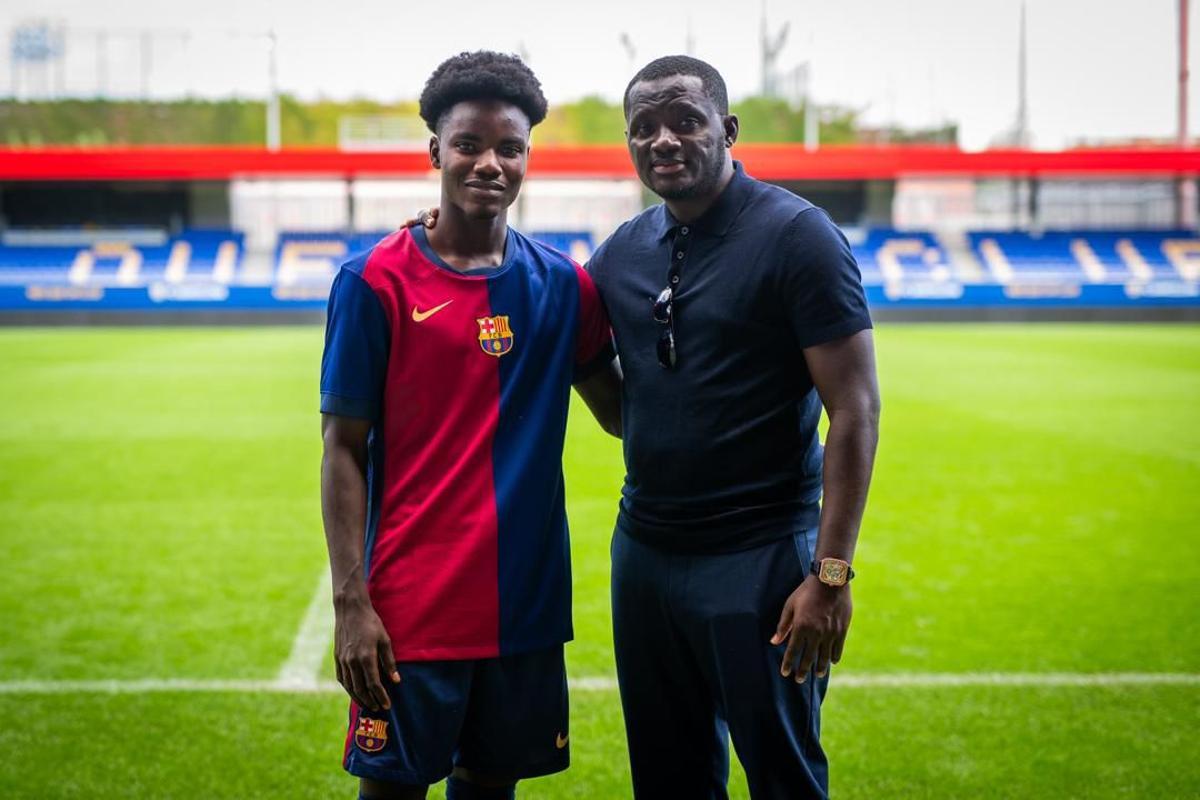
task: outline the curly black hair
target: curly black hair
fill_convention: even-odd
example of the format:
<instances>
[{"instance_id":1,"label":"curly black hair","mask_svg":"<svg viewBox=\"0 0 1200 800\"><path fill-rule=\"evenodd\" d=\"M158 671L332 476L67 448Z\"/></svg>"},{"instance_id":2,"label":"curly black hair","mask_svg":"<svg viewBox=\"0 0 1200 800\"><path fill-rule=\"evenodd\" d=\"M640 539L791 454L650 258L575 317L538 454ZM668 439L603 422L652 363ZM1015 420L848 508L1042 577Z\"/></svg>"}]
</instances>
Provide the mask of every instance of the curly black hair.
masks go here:
<instances>
[{"instance_id":1,"label":"curly black hair","mask_svg":"<svg viewBox=\"0 0 1200 800\"><path fill-rule=\"evenodd\" d=\"M436 132L445 114L457 103L466 100L493 99L511 103L524 112L533 128L546 117L547 103L538 80L531 70L517 56L488 51L462 52L446 60L437 67L426 83L419 100L419 113L431 131Z\"/></svg>"},{"instance_id":2,"label":"curly black hair","mask_svg":"<svg viewBox=\"0 0 1200 800\"><path fill-rule=\"evenodd\" d=\"M678 75L694 76L701 79L704 93L713 103L718 113L724 115L729 114L729 103L726 85L720 73L708 63L690 56L682 55L673 55L659 58L647 64L631 79L626 88L623 99L624 113L628 116L630 104L630 93L634 85L642 81L651 81Z\"/></svg>"}]
</instances>

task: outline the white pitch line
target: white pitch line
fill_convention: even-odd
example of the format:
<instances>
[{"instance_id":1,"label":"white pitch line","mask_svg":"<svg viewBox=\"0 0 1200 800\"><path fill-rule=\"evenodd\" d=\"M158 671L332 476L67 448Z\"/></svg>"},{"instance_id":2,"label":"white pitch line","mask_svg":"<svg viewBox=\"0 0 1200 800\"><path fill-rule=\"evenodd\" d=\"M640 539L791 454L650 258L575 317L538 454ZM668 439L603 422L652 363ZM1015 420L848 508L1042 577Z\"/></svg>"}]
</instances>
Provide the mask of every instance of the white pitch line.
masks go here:
<instances>
[{"instance_id":1,"label":"white pitch line","mask_svg":"<svg viewBox=\"0 0 1200 800\"><path fill-rule=\"evenodd\" d=\"M82 680L12 681L0 683L0 694L23 695L61 694L66 695L75 693L94 694L115 694L228 692L233 693L256 693L279 692L289 693L324 692L341 688L334 682L285 683L275 680L131 679L127 680Z\"/></svg>"},{"instance_id":2,"label":"white pitch line","mask_svg":"<svg viewBox=\"0 0 1200 800\"><path fill-rule=\"evenodd\" d=\"M314 690L317 686L324 662L329 655L333 632L332 584L329 569L325 568L319 576L317 585L295 637L289 657L280 669L276 682L281 685L294 687L298 690Z\"/></svg>"},{"instance_id":3,"label":"white pitch line","mask_svg":"<svg viewBox=\"0 0 1200 800\"><path fill-rule=\"evenodd\" d=\"M843 673L835 671L831 679L831 688L935 688L1003 686L1068 687L1124 686L1137 685L1200 685L1200 673L1144 673L1130 672L1096 673L1055 672L1039 673L1000 672L928 673Z\"/></svg>"},{"instance_id":4,"label":"white pitch line","mask_svg":"<svg viewBox=\"0 0 1200 800\"><path fill-rule=\"evenodd\" d=\"M617 688L617 683L615 678L606 676L584 676L586 677L572 678L568 678L568 685L571 690L583 692L600 692L615 691Z\"/></svg>"},{"instance_id":5,"label":"white pitch line","mask_svg":"<svg viewBox=\"0 0 1200 800\"><path fill-rule=\"evenodd\" d=\"M1200 686L1200 673L1032 673L1000 672L934 673L869 673L839 672L833 676L834 689L903 689L1024 686L1043 687L1088 687L1156 685ZM287 682L280 680L131 679L127 680L45 680L9 681L0 683L0 695L34 695L79 693L112 694L228 692L233 693L342 693L343 689L334 681ZM569 680L570 689L581 692L608 692L617 689L615 678L606 676L587 676Z\"/></svg>"}]
</instances>

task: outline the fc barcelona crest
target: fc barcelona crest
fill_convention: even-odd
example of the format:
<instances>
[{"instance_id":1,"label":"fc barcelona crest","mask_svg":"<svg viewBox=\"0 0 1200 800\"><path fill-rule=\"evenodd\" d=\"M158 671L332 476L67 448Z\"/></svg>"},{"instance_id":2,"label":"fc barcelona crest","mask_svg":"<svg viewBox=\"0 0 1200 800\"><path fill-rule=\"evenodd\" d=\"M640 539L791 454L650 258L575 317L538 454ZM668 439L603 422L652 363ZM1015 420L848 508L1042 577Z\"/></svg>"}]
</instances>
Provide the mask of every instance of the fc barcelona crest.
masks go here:
<instances>
[{"instance_id":1,"label":"fc barcelona crest","mask_svg":"<svg viewBox=\"0 0 1200 800\"><path fill-rule=\"evenodd\" d=\"M505 315L477 318L479 327L479 342L483 352L498 357L507 353L513 348L514 336L509 324L509 317Z\"/></svg>"},{"instance_id":2,"label":"fc barcelona crest","mask_svg":"<svg viewBox=\"0 0 1200 800\"><path fill-rule=\"evenodd\" d=\"M383 749L387 742L387 730L388 722L384 720L379 720L363 716L359 718L358 724L355 734L355 742L358 748L366 752L377 752Z\"/></svg>"}]
</instances>

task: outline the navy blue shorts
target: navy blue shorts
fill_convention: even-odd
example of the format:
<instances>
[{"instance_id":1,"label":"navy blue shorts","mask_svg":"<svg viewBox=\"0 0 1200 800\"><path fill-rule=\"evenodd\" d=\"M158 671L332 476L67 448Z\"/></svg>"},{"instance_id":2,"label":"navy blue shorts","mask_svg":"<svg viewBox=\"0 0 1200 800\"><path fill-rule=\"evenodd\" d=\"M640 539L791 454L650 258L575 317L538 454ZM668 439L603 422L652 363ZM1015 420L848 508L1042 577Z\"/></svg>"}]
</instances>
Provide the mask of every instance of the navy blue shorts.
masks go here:
<instances>
[{"instance_id":1,"label":"navy blue shorts","mask_svg":"<svg viewBox=\"0 0 1200 800\"><path fill-rule=\"evenodd\" d=\"M718 554L682 554L665 552L633 539L618 527L612 545L612 598L615 654L636 798L727 799L730 736L746 774L752 798L826 798L828 790L827 762L819 740L819 711L828 681L810 674L803 685L779 675L785 644L770 645L784 602L808 574L817 535L815 527L744 551Z\"/></svg>"},{"instance_id":2,"label":"navy blue shorts","mask_svg":"<svg viewBox=\"0 0 1200 800\"><path fill-rule=\"evenodd\" d=\"M352 702L343 765L354 776L409 785L430 785L447 777L456 766L493 777L519 779L560 772L569 766L568 723L568 694L562 644L548 649L490 659L451 661L405 662L397 665L402 680L398 685L385 681L391 700L391 709L377 713L362 709Z\"/></svg>"}]
</instances>

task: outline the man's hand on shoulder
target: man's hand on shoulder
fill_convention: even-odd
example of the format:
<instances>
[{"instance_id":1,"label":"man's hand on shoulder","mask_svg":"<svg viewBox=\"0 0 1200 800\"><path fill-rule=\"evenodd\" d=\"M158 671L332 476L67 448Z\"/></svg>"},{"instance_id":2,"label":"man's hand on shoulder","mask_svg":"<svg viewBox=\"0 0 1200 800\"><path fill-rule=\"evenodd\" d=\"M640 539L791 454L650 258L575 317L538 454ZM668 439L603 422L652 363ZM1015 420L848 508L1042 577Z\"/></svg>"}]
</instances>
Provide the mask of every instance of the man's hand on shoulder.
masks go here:
<instances>
[{"instance_id":1,"label":"man's hand on shoulder","mask_svg":"<svg viewBox=\"0 0 1200 800\"><path fill-rule=\"evenodd\" d=\"M338 681L356 703L365 708L376 711L389 709L391 704L381 676L386 675L392 683L399 683L401 679L396 667L391 641L382 622L366 597L335 603L335 661Z\"/></svg>"},{"instance_id":2,"label":"man's hand on shoulder","mask_svg":"<svg viewBox=\"0 0 1200 800\"><path fill-rule=\"evenodd\" d=\"M421 225L428 229L435 228L439 209L435 207L433 208L423 209L417 212L416 216L405 221L400 227L405 228Z\"/></svg>"},{"instance_id":3,"label":"man's hand on shoulder","mask_svg":"<svg viewBox=\"0 0 1200 800\"><path fill-rule=\"evenodd\" d=\"M773 646L788 641L781 666L781 675L785 677L794 674L797 683L802 683L815 663L817 677L823 677L828 671L831 664L840 661L852 614L852 602L849 583L839 587L826 586L814 576L808 576L785 602L775 634L770 641Z\"/></svg>"}]
</instances>

